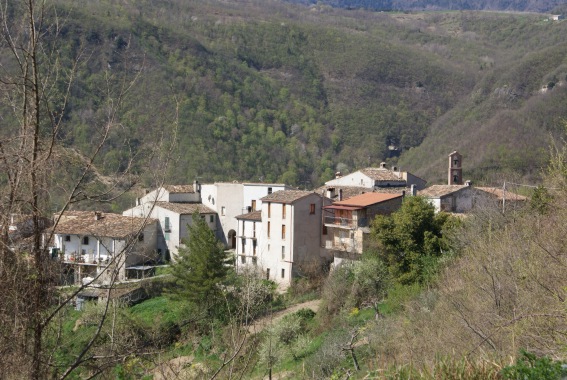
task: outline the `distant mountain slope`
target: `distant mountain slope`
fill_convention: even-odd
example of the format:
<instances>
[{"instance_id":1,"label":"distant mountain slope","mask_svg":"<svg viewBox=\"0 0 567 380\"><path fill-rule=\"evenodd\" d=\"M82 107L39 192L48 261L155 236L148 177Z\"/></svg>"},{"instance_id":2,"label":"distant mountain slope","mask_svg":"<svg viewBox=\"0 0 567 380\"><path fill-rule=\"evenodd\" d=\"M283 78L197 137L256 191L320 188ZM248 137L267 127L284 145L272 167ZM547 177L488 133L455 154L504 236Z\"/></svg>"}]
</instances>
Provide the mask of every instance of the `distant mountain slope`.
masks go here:
<instances>
[{"instance_id":1,"label":"distant mountain slope","mask_svg":"<svg viewBox=\"0 0 567 380\"><path fill-rule=\"evenodd\" d=\"M294 3L298 3L307 5L312 4L326 4L334 7L350 9L363 9L379 11L397 11L412 10L416 11L429 10L483 10L506 11L539 12L549 12L556 7L564 4L564 1L558 0L462 0L458 1L444 0L349 0L286 0Z\"/></svg>"},{"instance_id":2,"label":"distant mountain slope","mask_svg":"<svg viewBox=\"0 0 567 380\"><path fill-rule=\"evenodd\" d=\"M434 181L443 179L446 154L457 148L466 156L469 176L476 180L514 170L523 176L537 175L544 158L549 136L557 136L562 118L567 116L565 96L567 22L548 22L542 15L483 12L382 13L336 9L321 5L307 7L276 1L190 1L175 0L147 2L83 2L81 7L71 7L66 0L58 0L63 12L71 12L62 29L60 50L66 63L78 52L89 59L80 65L66 115L66 142L86 154L93 149L91 138L97 134L96 123L104 114L106 89L138 75L137 81L124 102L119 129L105 146L97 163L103 176L122 171L131 154L141 156L160 138L176 139L175 162L168 169L169 182L228 180L277 181L312 188L331 178L337 170L347 172L386 160ZM160 168L141 167L134 162L134 170L144 179ZM388 146L397 146L400 158L390 152Z\"/></svg>"}]
</instances>

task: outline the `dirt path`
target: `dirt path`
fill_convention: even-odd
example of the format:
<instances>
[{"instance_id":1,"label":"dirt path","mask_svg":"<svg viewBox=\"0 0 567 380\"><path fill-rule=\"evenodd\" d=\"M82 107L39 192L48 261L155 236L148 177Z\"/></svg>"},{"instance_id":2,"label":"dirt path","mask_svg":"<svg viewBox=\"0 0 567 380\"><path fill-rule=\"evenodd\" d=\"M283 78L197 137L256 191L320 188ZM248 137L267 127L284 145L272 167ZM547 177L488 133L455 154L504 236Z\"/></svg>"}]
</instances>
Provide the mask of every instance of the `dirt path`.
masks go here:
<instances>
[{"instance_id":1,"label":"dirt path","mask_svg":"<svg viewBox=\"0 0 567 380\"><path fill-rule=\"evenodd\" d=\"M283 318L284 316L295 312L299 310L304 308L308 308L316 312L318 311L321 301L322 300L313 300L298 304L294 305L284 310L279 311L261 318L255 321L250 325L248 327L248 331L251 333L258 333L271 324L276 322Z\"/></svg>"}]
</instances>

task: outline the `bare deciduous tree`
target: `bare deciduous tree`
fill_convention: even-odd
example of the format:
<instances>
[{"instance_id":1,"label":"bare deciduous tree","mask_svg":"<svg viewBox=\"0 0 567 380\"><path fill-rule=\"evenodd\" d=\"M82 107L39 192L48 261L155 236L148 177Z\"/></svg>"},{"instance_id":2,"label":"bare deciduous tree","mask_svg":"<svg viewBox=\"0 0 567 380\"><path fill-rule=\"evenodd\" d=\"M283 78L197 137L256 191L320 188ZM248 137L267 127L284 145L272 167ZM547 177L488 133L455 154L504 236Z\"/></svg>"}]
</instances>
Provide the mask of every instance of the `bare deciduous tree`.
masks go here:
<instances>
[{"instance_id":1,"label":"bare deciduous tree","mask_svg":"<svg viewBox=\"0 0 567 380\"><path fill-rule=\"evenodd\" d=\"M3 292L0 308L0 352L3 358L0 364L0 377L42 379L52 376L66 378L79 367L95 362L102 363L105 355L90 354L104 325L109 306L107 302L93 336L70 363L59 363L53 354L61 342L61 315L82 288L64 294L57 289L61 269L58 262L51 259L46 249L53 234L45 233L45 220L51 219L53 198L63 200L53 224L57 225L68 209L82 202L109 202L133 185L134 179L129 170L133 155L117 177L104 177L97 171L96 163L112 132L121 125L119 116L123 101L135 82L136 76L125 81L106 72L106 100L99 111L104 115L93 128L92 146L89 152L80 152L66 144L65 137L68 133L65 116L71 96L71 89L79 68L88 57L88 53L78 48L78 54L71 58L61 56L58 44L61 28L65 21L56 8L44 1L32 0L3 0L0 6L0 281ZM19 236L20 240L16 243L10 230L14 216L25 219L31 227L26 236ZM146 157L154 162L163 159L156 151L148 151ZM108 301L118 271L113 271L108 289ZM118 358L115 352L109 352L107 362L111 363ZM125 251L115 255L116 264L120 263ZM65 182L58 181L58 173L66 173ZM93 366L95 375L103 366Z\"/></svg>"}]
</instances>

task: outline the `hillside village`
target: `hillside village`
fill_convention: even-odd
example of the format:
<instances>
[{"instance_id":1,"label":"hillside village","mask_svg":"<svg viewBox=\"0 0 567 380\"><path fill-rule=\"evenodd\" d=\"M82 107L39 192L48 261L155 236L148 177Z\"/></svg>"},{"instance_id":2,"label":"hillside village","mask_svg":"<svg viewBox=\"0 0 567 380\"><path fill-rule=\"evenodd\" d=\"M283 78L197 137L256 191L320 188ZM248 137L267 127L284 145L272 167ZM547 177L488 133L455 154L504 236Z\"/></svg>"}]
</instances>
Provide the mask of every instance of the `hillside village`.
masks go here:
<instances>
[{"instance_id":1,"label":"hillside village","mask_svg":"<svg viewBox=\"0 0 567 380\"><path fill-rule=\"evenodd\" d=\"M192 225L194 215L200 216L234 258L234 265L239 272L248 267L254 267L261 270L266 279L276 282L280 290L288 288L294 279L316 272L323 273L347 260L359 260L369 244L370 224L377 215L389 215L400 208L406 197L419 196L426 198L437 211L465 215L478 207L520 207L528 198L499 188L474 186L470 181L464 181L462 166L463 156L454 150L448 157L447 184L427 186L425 180L395 167L387 168L384 162L378 167L365 168L346 175L336 174L336 178L311 191L297 189L285 184L264 183L217 182L210 184L202 184L196 181L191 185L164 185L136 199L135 206L120 214L86 211L67 211L61 215L58 224L46 230L45 235L53 234L53 239L48 243L52 257L62 263L61 283L89 285L93 287L108 285L111 281L109 273L118 272L116 281L123 282L153 276L156 267L174 261L189 239L188 226Z\"/></svg>"}]
</instances>

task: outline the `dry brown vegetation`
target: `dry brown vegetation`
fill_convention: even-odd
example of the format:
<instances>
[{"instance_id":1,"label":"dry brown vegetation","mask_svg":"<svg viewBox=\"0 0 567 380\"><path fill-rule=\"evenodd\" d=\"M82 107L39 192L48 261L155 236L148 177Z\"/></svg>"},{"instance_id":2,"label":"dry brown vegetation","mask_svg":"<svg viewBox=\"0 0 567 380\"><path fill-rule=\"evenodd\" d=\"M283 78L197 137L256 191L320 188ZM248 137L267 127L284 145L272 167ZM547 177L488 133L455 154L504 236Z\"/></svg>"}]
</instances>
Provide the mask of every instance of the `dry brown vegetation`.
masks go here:
<instances>
[{"instance_id":1,"label":"dry brown vegetation","mask_svg":"<svg viewBox=\"0 0 567 380\"><path fill-rule=\"evenodd\" d=\"M437 288L428 290L406 305L406 311L397 317L376 321L368 331L368 339L379 362L404 364L411 363L418 367L431 368L439 357L453 357L476 361L494 361L494 363L507 364L523 349L557 359L565 359L564 352L567 313L565 306L567 279L564 274L567 263L567 164L565 151L556 151L547 178L549 189L554 198L545 212L539 212L530 206L522 211L504 215L495 210L481 210L469 219L457 242L461 247L460 257L443 271Z\"/></svg>"}]
</instances>

